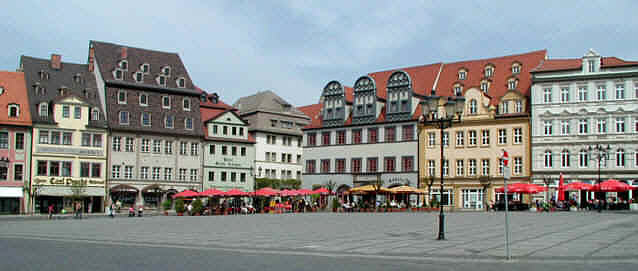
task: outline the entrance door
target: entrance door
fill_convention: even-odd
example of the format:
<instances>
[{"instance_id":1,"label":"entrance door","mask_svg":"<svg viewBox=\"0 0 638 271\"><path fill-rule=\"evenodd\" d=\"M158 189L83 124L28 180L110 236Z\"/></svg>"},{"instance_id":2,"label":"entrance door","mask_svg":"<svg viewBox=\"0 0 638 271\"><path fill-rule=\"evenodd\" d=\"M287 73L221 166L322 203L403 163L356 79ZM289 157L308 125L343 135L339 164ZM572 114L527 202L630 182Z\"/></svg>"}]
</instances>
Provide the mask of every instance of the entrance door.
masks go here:
<instances>
[{"instance_id":1,"label":"entrance door","mask_svg":"<svg viewBox=\"0 0 638 271\"><path fill-rule=\"evenodd\" d=\"M483 194L481 189L464 189L463 191L462 189L463 203L463 208L470 209L483 209Z\"/></svg>"}]
</instances>

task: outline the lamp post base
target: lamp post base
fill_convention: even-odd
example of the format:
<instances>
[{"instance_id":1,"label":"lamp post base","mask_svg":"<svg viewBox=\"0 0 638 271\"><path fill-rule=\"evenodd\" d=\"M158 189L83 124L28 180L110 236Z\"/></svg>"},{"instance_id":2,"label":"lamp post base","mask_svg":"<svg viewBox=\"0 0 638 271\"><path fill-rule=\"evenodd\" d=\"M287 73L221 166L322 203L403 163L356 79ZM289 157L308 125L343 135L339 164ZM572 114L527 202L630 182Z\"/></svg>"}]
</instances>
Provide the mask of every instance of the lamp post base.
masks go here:
<instances>
[{"instance_id":1,"label":"lamp post base","mask_svg":"<svg viewBox=\"0 0 638 271\"><path fill-rule=\"evenodd\" d=\"M439 218L439 231L437 240L445 240L444 224L445 218L445 217L443 213L440 213ZM443 208L441 205L440 208Z\"/></svg>"}]
</instances>

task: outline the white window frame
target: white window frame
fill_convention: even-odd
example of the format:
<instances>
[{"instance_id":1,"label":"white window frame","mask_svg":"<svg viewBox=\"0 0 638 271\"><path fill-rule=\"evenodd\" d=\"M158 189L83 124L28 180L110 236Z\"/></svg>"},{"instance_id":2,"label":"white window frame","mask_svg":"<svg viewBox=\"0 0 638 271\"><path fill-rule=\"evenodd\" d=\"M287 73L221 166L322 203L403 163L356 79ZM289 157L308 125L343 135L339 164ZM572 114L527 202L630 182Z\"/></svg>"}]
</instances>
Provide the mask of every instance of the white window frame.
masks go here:
<instances>
[{"instance_id":1,"label":"white window frame","mask_svg":"<svg viewBox=\"0 0 638 271\"><path fill-rule=\"evenodd\" d=\"M185 97L183 99L183 110L186 111L191 111L192 103L190 99Z\"/></svg>"},{"instance_id":2,"label":"white window frame","mask_svg":"<svg viewBox=\"0 0 638 271\"><path fill-rule=\"evenodd\" d=\"M507 144L507 129L499 129L498 132L498 144L501 145Z\"/></svg>"},{"instance_id":3,"label":"white window frame","mask_svg":"<svg viewBox=\"0 0 638 271\"><path fill-rule=\"evenodd\" d=\"M139 96L138 101L139 99L139 105L144 107L148 106L148 103L149 95L145 93L141 93ZM144 96L145 100L143 103L142 99Z\"/></svg>"},{"instance_id":4,"label":"white window frame","mask_svg":"<svg viewBox=\"0 0 638 271\"><path fill-rule=\"evenodd\" d=\"M140 120L141 126L147 127L151 127L152 125L152 114L148 112L142 112L141 117L140 115ZM145 119L145 115L149 116L148 117L148 124L145 124L144 117Z\"/></svg>"},{"instance_id":5,"label":"white window frame","mask_svg":"<svg viewBox=\"0 0 638 271\"><path fill-rule=\"evenodd\" d=\"M626 166L626 157L624 149L617 149L615 154L616 158L616 167L623 168Z\"/></svg>"},{"instance_id":6,"label":"white window frame","mask_svg":"<svg viewBox=\"0 0 638 271\"><path fill-rule=\"evenodd\" d=\"M546 150L543 155L544 167L545 168L553 168L553 155L551 151L550 150Z\"/></svg>"},{"instance_id":7,"label":"white window frame","mask_svg":"<svg viewBox=\"0 0 638 271\"><path fill-rule=\"evenodd\" d=\"M522 137L523 139L522 132L522 128L518 127L514 127L516 128L513 128L513 143L516 144L521 144L522 142Z\"/></svg>"},{"instance_id":8,"label":"white window frame","mask_svg":"<svg viewBox=\"0 0 638 271\"><path fill-rule=\"evenodd\" d=\"M464 131L457 131L456 134L456 146L464 146Z\"/></svg>"},{"instance_id":9,"label":"white window frame","mask_svg":"<svg viewBox=\"0 0 638 271\"><path fill-rule=\"evenodd\" d=\"M476 115L478 111L478 103L476 99L471 99L469 105L469 114L472 115Z\"/></svg>"},{"instance_id":10,"label":"white window frame","mask_svg":"<svg viewBox=\"0 0 638 271\"><path fill-rule=\"evenodd\" d=\"M565 150L562 150L560 154L561 156L561 168L569 168L571 165L571 156L569 150Z\"/></svg>"},{"instance_id":11,"label":"white window frame","mask_svg":"<svg viewBox=\"0 0 638 271\"><path fill-rule=\"evenodd\" d=\"M515 103L514 109L515 113L519 113L523 112L522 101L520 100L516 100Z\"/></svg>"},{"instance_id":12,"label":"white window frame","mask_svg":"<svg viewBox=\"0 0 638 271\"><path fill-rule=\"evenodd\" d=\"M522 157L514 157L514 167L513 174L516 175L521 175L521 174L523 170L523 166Z\"/></svg>"},{"instance_id":13,"label":"white window frame","mask_svg":"<svg viewBox=\"0 0 638 271\"><path fill-rule=\"evenodd\" d=\"M583 149L582 148L579 152L579 168L588 168L589 166L589 154L587 150Z\"/></svg>"},{"instance_id":14,"label":"white window frame","mask_svg":"<svg viewBox=\"0 0 638 271\"><path fill-rule=\"evenodd\" d=\"M482 159L481 162L481 176L489 176L490 174L490 160L488 159Z\"/></svg>"},{"instance_id":15,"label":"white window frame","mask_svg":"<svg viewBox=\"0 0 638 271\"><path fill-rule=\"evenodd\" d=\"M623 133L626 131L625 122L625 118L623 117L616 117L615 120L615 132L618 133Z\"/></svg>"},{"instance_id":16,"label":"white window frame","mask_svg":"<svg viewBox=\"0 0 638 271\"><path fill-rule=\"evenodd\" d=\"M476 172L476 168L477 164L476 159L469 159L468 162L468 176L476 176L477 170Z\"/></svg>"},{"instance_id":17,"label":"white window frame","mask_svg":"<svg viewBox=\"0 0 638 271\"><path fill-rule=\"evenodd\" d=\"M624 84L616 84L616 99L619 100L625 99L625 91Z\"/></svg>"},{"instance_id":18,"label":"white window frame","mask_svg":"<svg viewBox=\"0 0 638 271\"><path fill-rule=\"evenodd\" d=\"M607 100L607 96L606 87L603 85L599 85L597 88L597 100L602 101Z\"/></svg>"},{"instance_id":19,"label":"white window frame","mask_svg":"<svg viewBox=\"0 0 638 271\"><path fill-rule=\"evenodd\" d=\"M568 87L565 87L561 88L561 103L569 103L569 89Z\"/></svg>"},{"instance_id":20,"label":"white window frame","mask_svg":"<svg viewBox=\"0 0 638 271\"><path fill-rule=\"evenodd\" d=\"M477 134L476 130L472 130L468 131L468 145L471 146L476 146L477 144Z\"/></svg>"},{"instance_id":21,"label":"white window frame","mask_svg":"<svg viewBox=\"0 0 638 271\"><path fill-rule=\"evenodd\" d=\"M118 104L127 104L127 91L120 89L117 94L117 100ZM122 101L121 97L125 98ZM123 97L122 95L123 93Z\"/></svg>"},{"instance_id":22,"label":"white window frame","mask_svg":"<svg viewBox=\"0 0 638 271\"><path fill-rule=\"evenodd\" d=\"M579 87L579 101L584 102L588 100L588 91L587 87L583 86Z\"/></svg>"},{"instance_id":23,"label":"white window frame","mask_svg":"<svg viewBox=\"0 0 638 271\"><path fill-rule=\"evenodd\" d=\"M569 122L569 120L561 120L560 123L560 131L561 135L569 135L570 131Z\"/></svg>"},{"instance_id":24,"label":"white window frame","mask_svg":"<svg viewBox=\"0 0 638 271\"><path fill-rule=\"evenodd\" d=\"M162 108L166 109L170 109L171 107L171 101L170 96L166 95L164 96L162 96ZM168 101L168 105L166 105L165 101Z\"/></svg>"},{"instance_id":25,"label":"white window frame","mask_svg":"<svg viewBox=\"0 0 638 271\"><path fill-rule=\"evenodd\" d=\"M597 119L597 130L598 134L603 134L607 133L607 119Z\"/></svg>"},{"instance_id":26,"label":"white window frame","mask_svg":"<svg viewBox=\"0 0 638 271\"><path fill-rule=\"evenodd\" d=\"M129 125L130 123L130 115L128 111L120 111L118 115L118 119L119 125ZM126 122L122 122L122 116L123 112L126 116Z\"/></svg>"},{"instance_id":27,"label":"white window frame","mask_svg":"<svg viewBox=\"0 0 638 271\"><path fill-rule=\"evenodd\" d=\"M464 80L466 79L466 75L467 75L466 71L462 71L464 70L458 72L458 79L460 80Z\"/></svg>"},{"instance_id":28,"label":"white window frame","mask_svg":"<svg viewBox=\"0 0 638 271\"><path fill-rule=\"evenodd\" d=\"M17 104L9 104L8 107L8 113L7 111L8 117L11 117L16 118L20 116L20 106ZM15 109L16 115L14 116L11 115L12 109Z\"/></svg>"},{"instance_id":29,"label":"white window frame","mask_svg":"<svg viewBox=\"0 0 638 271\"><path fill-rule=\"evenodd\" d=\"M464 160L456 160L456 176L460 177L463 176L464 176Z\"/></svg>"},{"instance_id":30,"label":"white window frame","mask_svg":"<svg viewBox=\"0 0 638 271\"><path fill-rule=\"evenodd\" d=\"M543 91L543 99L544 103L552 103L552 89L550 88L544 88Z\"/></svg>"},{"instance_id":31,"label":"white window frame","mask_svg":"<svg viewBox=\"0 0 638 271\"><path fill-rule=\"evenodd\" d=\"M588 124L589 120L587 119L579 119L579 134L587 134L589 133L589 129Z\"/></svg>"}]
</instances>

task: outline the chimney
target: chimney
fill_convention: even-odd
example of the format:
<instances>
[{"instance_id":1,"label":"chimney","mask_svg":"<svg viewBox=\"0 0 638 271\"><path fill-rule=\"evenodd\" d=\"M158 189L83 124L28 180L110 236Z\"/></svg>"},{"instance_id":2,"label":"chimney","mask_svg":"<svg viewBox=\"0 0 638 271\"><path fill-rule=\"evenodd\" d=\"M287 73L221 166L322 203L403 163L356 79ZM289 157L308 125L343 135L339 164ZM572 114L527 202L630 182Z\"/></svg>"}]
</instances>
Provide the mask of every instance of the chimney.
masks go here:
<instances>
[{"instance_id":1,"label":"chimney","mask_svg":"<svg viewBox=\"0 0 638 271\"><path fill-rule=\"evenodd\" d=\"M51 64L51 68L58 70L62 69L61 68L61 55L56 54L52 54L51 57L51 61L50 59Z\"/></svg>"},{"instance_id":2,"label":"chimney","mask_svg":"<svg viewBox=\"0 0 638 271\"><path fill-rule=\"evenodd\" d=\"M93 72L94 70L95 49L94 49L92 45L89 49L88 69L90 71L88 72Z\"/></svg>"},{"instance_id":3,"label":"chimney","mask_svg":"<svg viewBox=\"0 0 638 271\"><path fill-rule=\"evenodd\" d=\"M127 57L127 49L126 47L122 47L121 50L121 59L126 59Z\"/></svg>"}]
</instances>

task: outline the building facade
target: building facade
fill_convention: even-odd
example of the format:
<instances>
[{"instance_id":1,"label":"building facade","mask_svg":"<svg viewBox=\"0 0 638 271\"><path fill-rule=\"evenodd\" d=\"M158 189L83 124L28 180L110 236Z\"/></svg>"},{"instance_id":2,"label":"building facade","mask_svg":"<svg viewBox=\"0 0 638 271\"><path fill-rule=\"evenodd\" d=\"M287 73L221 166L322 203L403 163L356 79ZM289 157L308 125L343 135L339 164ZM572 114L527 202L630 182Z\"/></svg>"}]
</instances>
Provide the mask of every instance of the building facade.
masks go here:
<instances>
[{"instance_id":1,"label":"building facade","mask_svg":"<svg viewBox=\"0 0 638 271\"><path fill-rule=\"evenodd\" d=\"M0 214L14 214L30 212L32 203L30 190L31 132L31 115L24 76L23 72L10 72L0 71Z\"/></svg>"},{"instance_id":2,"label":"building facade","mask_svg":"<svg viewBox=\"0 0 638 271\"><path fill-rule=\"evenodd\" d=\"M255 142L255 169L257 178L286 179L295 179L300 180L302 176L302 135L301 128L311 123L309 117L271 91L263 91L253 95L240 98L233 106L239 110L241 118L249 124L249 131Z\"/></svg>"},{"instance_id":3,"label":"building facade","mask_svg":"<svg viewBox=\"0 0 638 271\"><path fill-rule=\"evenodd\" d=\"M220 101L217 94L206 95L207 99L200 102L201 117L205 134L203 144L203 167L204 189L214 188L225 191L236 189L248 192L255 189L254 177L255 141L249 133L249 125L241 119L237 110Z\"/></svg>"},{"instance_id":4,"label":"building facade","mask_svg":"<svg viewBox=\"0 0 638 271\"><path fill-rule=\"evenodd\" d=\"M157 208L168 195L188 189L200 190L202 185L201 177L202 157L201 153L202 123L200 119L200 91L195 88L178 54L137 48L105 42L91 41L89 47L89 69L95 75L100 96L102 100L111 134L108 141L108 196L111 201L120 201L126 206L144 206L148 208Z\"/></svg>"},{"instance_id":5,"label":"building facade","mask_svg":"<svg viewBox=\"0 0 638 271\"><path fill-rule=\"evenodd\" d=\"M433 64L403 69L378 72L365 75L356 80L353 88L343 86L339 81L331 81L324 87L319 104L300 107L301 111L311 117L312 123L304 128L304 159L305 167L303 183L304 187L323 185L331 181L335 183L338 191L343 191L355 186L383 182L384 186L405 185L418 186L418 158L417 121L421 113L420 99L426 91L433 88L442 64Z\"/></svg>"},{"instance_id":6,"label":"building facade","mask_svg":"<svg viewBox=\"0 0 638 271\"><path fill-rule=\"evenodd\" d=\"M557 186L559 177L562 172L567 183L575 181L595 184L599 179L599 170L596 152L589 151L589 147L600 145L610 148L607 158L601 160L600 177L603 181L613 178L638 187L638 61L627 61L614 57L604 57L590 49L582 58L566 59L548 59L533 71L532 108L533 182L542 185L546 182L552 186ZM631 191L620 195L624 200L632 196Z\"/></svg>"},{"instance_id":7,"label":"building facade","mask_svg":"<svg viewBox=\"0 0 638 271\"><path fill-rule=\"evenodd\" d=\"M74 201L81 201L85 212L102 212L104 203L106 174L106 143L107 133L106 124L94 77L87 65L62 62L60 55L53 54L50 59L41 59L24 56L20 58L20 68L24 73L33 124L31 176L31 189L36 199L34 206L35 211L46 212L48 206L53 205L57 213L63 209L72 210Z\"/></svg>"},{"instance_id":8,"label":"building facade","mask_svg":"<svg viewBox=\"0 0 638 271\"><path fill-rule=\"evenodd\" d=\"M510 182L528 183L531 175L531 149L529 117L529 97L531 82L530 73L545 57L546 51L536 51L529 53L486 59L446 63L442 68L435 94L445 97L458 96L466 97L465 106L462 121L443 131L444 160L442 162L440 153L441 139L440 130L430 125L424 125L420 130L420 152L424 155L419 165L422 187L431 192L430 195L443 205L458 209L484 209L488 201L497 201L501 195L494 194L494 190L504 185L504 168L501 158L503 150L508 151L512 176ZM440 191L441 174L444 180L444 192ZM444 114L442 104L438 114ZM441 162L444 168L441 173Z\"/></svg>"}]
</instances>

